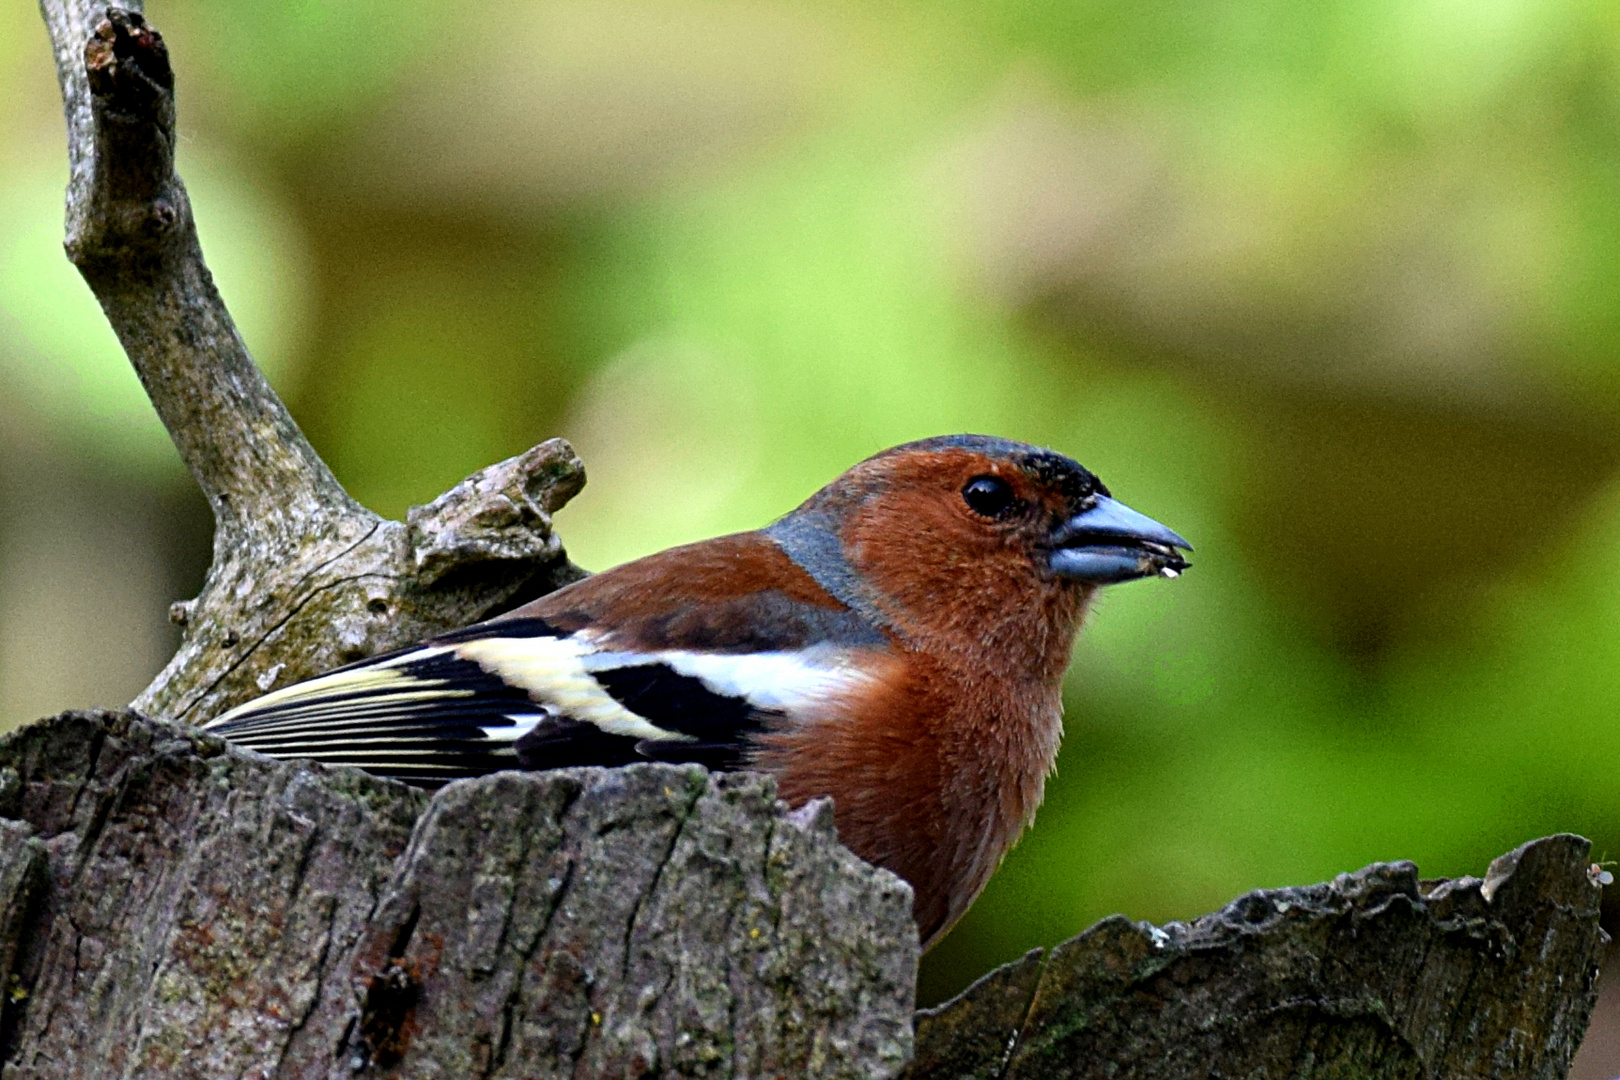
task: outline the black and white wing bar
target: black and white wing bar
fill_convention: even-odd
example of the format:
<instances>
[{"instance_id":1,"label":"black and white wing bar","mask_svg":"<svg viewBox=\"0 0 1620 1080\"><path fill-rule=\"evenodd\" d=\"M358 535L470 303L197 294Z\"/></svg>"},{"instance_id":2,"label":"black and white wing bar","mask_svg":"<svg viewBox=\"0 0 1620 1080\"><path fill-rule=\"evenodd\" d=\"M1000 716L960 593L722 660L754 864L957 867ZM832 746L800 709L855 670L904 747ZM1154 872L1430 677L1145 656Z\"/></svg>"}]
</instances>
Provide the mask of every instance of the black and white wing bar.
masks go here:
<instances>
[{"instance_id":1,"label":"black and white wing bar","mask_svg":"<svg viewBox=\"0 0 1620 1080\"><path fill-rule=\"evenodd\" d=\"M537 619L482 624L388 656L374 658L269 694L218 717L206 729L252 749L274 756L343 764L427 786L507 768L545 768L584 764L616 765L636 760L695 761L720 769L740 766L751 739L765 724L843 690L855 676L839 650L820 647L789 651L738 653L602 648L590 630L564 635Z\"/></svg>"}]
</instances>

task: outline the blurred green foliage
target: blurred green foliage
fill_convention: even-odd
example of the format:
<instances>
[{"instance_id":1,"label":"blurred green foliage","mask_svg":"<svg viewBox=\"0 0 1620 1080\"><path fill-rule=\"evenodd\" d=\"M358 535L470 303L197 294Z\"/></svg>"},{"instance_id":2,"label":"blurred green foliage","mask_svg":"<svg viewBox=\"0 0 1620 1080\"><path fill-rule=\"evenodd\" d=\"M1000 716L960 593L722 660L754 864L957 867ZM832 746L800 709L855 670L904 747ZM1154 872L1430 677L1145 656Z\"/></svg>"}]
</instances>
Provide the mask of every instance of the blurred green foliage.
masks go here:
<instances>
[{"instance_id":1,"label":"blurred green foliage","mask_svg":"<svg viewBox=\"0 0 1620 1080\"><path fill-rule=\"evenodd\" d=\"M1415 858L1427 875L1481 872L1488 858L1538 833L1572 829L1620 853L1620 588L1609 566L1620 551L1620 14L1597 0L1236 0L1220 3L787 4L770 0L567 0L563 2L154 0L147 12L169 39L181 82L182 156L209 258L241 324L321 451L362 501L395 516L482 465L557 433L576 440L592 481L557 523L576 560L597 568L699 536L762 525L862 456L911 437L987 431L1058 447L1099 472L1121 498L1194 539L1196 568L1179 582L1122 586L1100 602L1070 673L1066 745L1041 818L961 926L924 964L924 999L1116 910L1153 921L1195 915L1248 888L1316 880L1376 859ZM0 207L0 435L157 489L180 482L92 300L59 256L61 140L43 30L0 11Z\"/></svg>"}]
</instances>

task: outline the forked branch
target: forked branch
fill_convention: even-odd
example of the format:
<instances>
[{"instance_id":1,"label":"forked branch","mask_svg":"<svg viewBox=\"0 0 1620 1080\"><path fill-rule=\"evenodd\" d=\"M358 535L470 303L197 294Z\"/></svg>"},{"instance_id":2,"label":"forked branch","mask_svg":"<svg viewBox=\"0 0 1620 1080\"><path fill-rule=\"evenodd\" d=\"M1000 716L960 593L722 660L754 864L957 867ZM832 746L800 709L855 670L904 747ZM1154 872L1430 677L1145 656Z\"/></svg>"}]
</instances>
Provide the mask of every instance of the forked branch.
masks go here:
<instances>
[{"instance_id":1,"label":"forked branch","mask_svg":"<svg viewBox=\"0 0 1620 1080\"><path fill-rule=\"evenodd\" d=\"M175 94L173 73L162 37L144 20L139 0L117 8L80 0L41 0L64 97L71 175L67 198L67 252L97 297L184 461L213 507L216 524L213 563L200 597L172 609L184 629L182 648L134 704L150 714L199 722L229 705L298 678L495 613L579 576L552 535L550 515L583 485L583 469L568 445L557 439L481 472L401 523L383 519L355 503L323 463L251 358L206 268L184 185L175 169Z\"/></svg>"}]
</instances>

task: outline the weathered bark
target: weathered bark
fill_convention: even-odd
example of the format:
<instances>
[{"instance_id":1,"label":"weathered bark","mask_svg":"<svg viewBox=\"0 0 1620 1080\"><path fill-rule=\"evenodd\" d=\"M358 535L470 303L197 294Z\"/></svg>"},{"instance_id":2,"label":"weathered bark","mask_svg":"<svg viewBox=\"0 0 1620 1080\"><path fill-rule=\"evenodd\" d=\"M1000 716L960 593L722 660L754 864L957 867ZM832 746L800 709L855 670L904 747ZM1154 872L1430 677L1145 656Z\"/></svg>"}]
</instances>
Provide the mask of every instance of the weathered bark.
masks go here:
<instances>
[{"instance_id":1,"label":"weathered bark","mask_svg":"<svg viewBox=\"0 0 1620 1080\"><path fill-rule=\"evenodd\" d=\"M825 802L789 814L765 777L662 765L492 776L451 785L434 796L350 769L269 760L191 731L121 713L68 714L0 740L0 960L16 970L18 997L0 1053L4 1078L406 1077L729 1076L892 1077L909 1054L917 945L907 885L838 846Z\"/></svg>"},{"instance_id":2,"label":"weathered bark","mask_svg":"<svg viewBox=\"0 0 1620 1080\"><path fill-rule=\"evenodd\" d=\"M1553 1080L1564 1077L1590 1019L1605 936L1597 924L1601 889L1592 876L1586 839L1565 835L1534 841L1494 861L1486 877L1422 882L1412 862L1376 864L1321 885L1249 893L1215 914L1161 928L1112 916L1043 955L1038 950L986 977L950 1004L919 1014L916 1058L907 1080L1052 1080L1095 1077L1178 1080L1304 1077Z\"/></svg>"},{"instance_id":3,"label":"weathered bark","mask_svg":"<svg viewBox=\"0 0 1620 1080\"><path fill-rule=\"evenodd\" d=\"M763 777L660 765L497 775L451 785L433 796L356 771L261 758L195 732L123 713L69 714L0 739L0 977L13 992L0 1021L2 1079L197 1077L892 1077L912 1052L911 1003L917 948L906 885L837 846L825 804L788 813ZM1249 894L1210 917L1161 928L1110 918L1067 943L996 971L949 1005L919 1015L910 1080L1246 1077L1558 1078L1564 1075L1593 1006L1602 932L1583 839L1560 835L1498 858L1484 881L1420 882L1411 863L1379 864L1324 885Z\"/></svg>"},{"instance_id":4,"label":"weathered bark","mask_svg":"<svg viewBox=\"0 0 1620 1080\"><path fill-rule=\"evenodd\" d=\"M54 47L67 120L71 180L67 195L67 252L95 293L187 466L208 498L216 519L213 563L200 596L171 611L185 631L180 651L134 704L149 714L198 722L237 702L349 661L477 620L577 578L551 531L551 516L583 483L583 468L568 444L556 439L484 470L400 523L380 518L353 501L322 462L254 364L206 270L184 186L174 168L175 120L174 82L164 42L140 15L140 0L115 8L82 0L40 0Z\"/></svg>"}]
</instances>

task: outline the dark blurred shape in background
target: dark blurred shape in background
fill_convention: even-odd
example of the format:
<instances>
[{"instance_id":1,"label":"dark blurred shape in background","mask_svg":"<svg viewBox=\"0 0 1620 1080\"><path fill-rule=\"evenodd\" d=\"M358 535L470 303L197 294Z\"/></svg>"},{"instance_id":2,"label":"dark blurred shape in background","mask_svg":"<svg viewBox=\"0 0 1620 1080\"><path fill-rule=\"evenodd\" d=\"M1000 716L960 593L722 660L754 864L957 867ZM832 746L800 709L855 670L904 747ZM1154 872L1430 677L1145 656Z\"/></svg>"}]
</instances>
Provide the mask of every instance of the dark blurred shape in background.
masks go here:
<instances>
[{"instance_id":1,"label":"dark blurred shape in background","mask_svg":"<svg viewBox=\"0 0 1620 1080\"><path fill-rule=\"evenodd\" d=\"M861 456L906 439L966 429L1050 444L1096 469L1122 498L1194 539L1198 566L1182 582L1133 585L1105 597L1073 665L1066 747L1038 824L964 923L925 964L925 1001L1035 944L1051 943L1116 910L1155 921L1195 915L1248 888L1314 881L1377 859L1414 857L1427 875L1480 873L1490 857L1542 832L1575 830L1620 853L1620 194L1620 19L1596 0L1185 3L873 3L384 0L152 0L181 78L182 160L209 260L250 344L323 454L362 501L395 516L476 468L558 433L576 441L592 480L558 525L577 562L598 568L674 543L767 522ZM131 697L171 649L166 604L195 590L208 554L208 518L90 296L60 252L63 132L45 32L26 4L0 10L0 724ZM1620 1072L1620 1037L1585 1063L1588 1077Z\"/></svg>"}]
</instances>

